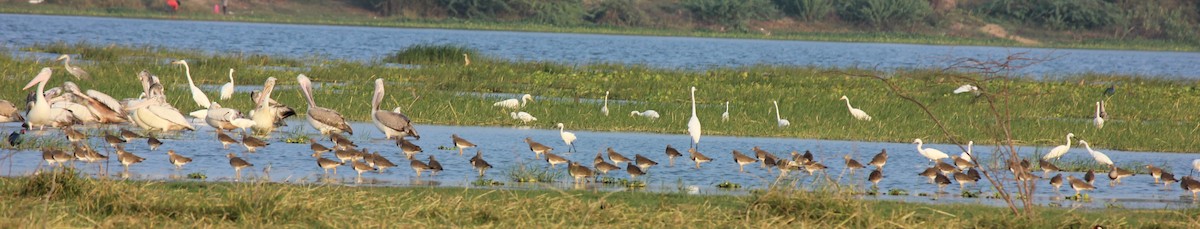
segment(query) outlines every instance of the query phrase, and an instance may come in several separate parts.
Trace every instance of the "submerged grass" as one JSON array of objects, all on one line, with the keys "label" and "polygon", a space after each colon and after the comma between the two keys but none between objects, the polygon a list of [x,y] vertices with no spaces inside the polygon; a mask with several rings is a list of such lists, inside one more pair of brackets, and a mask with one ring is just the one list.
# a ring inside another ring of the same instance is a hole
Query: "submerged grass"
[{"label": "submerged grass", "polygon": [[151,227],[397,227],[639,227],[672,228],[679,227],[838,228],[1082,228],[1094,226],[1148,228],[1194,228],[1200,225],[1197,209],[1163,210],[1087,209],[1041,208],[1039,214],[1029,217],[1014,217],[1004,208],[965,204],[938,205],[884,201],[864,201],[861,197],[838,191],[804,191],[783,187],[772,188],[743,196],[709,195],[688,195],[675,193],[619,192],[599,192],[584,190],[519,190],[421,187],[361,187],[260,183],[168,182],[122,181],[72,177],[74,173],[58,171],[57,176],[76,180],[62,185],[78,190],[81,198],[46,198],[42,195],[17,195],[25,189],[46,189],[31,182],[46,177],[0,178],[0,227],[103,227],[135,225]]},{"label": "submerged grass", "polygon": [[[99,49],[116,59],[79,58],[81,66],[99,80],[75,82],[85,89],[99,89],[116,98],[135,98],[141,89],[133,76],[143,68],[159,76],[167,87],[168,101],[185,113],[201,108],[191,100],[182,66],[166,64],[168,60],[188,59],[197,84],[219,85],[226,82],[227,68],[237,69],[237,85],[259,85],[268,77],[280,78],[274,97],[279,102],[293,106],[302,115],[305,101],[295,86],[295,75],[305,73],[319,85],[313,93],[318,105],[339,111],[350,120],[368,121],[374,78],[384,78],[389,92],[383,101],[384,108],[398,107],[418,124],[501,126],[525,125],[507,115],[512,111],[492,107],[493,102],[530,92],[537,99],[522,109],[540,119],[527,125],[551,129],[556,122],[566,123],[567,130],[629,131],[683,134],[690,113],[688,86],[696,86],[697,111],[706,135],[730,135],[901,142],[922,138],[927,143],[949,143],[917,108],[889,93],[879,93],[885,86],[877,80],[844,76],[837,72],[872,72],[864,69],[835,69],[797,66],[752,66],[699,71],[653,68],[639,65],[595,64],[577,66],[545,62],[514,62],[497,60],[463,66],[454,58],[443,64],[429,64],[411,68],[395,68],[381,62],[355,62],[313,58],[305,59],[283,58],[252,54],[211,54],[204,51],[57,43],[35,45],[25,50],[73,53]],[[1200,141],[1193,140],[1200,114],[1187,109],[1188,104],[1200,104],[1200,87],[1195,80],[1175,80],[1147,77],[1084,74],[1044,80],[1017,79],[989,81],[984,87],[1008,89],[1013,101],[1013,137],[1020,145],[1058,145],[1067,131],[1092,143],[1094,148],[1140,151],[1200,152]],[[989,145],[993,117],[986,113],[987,105],[970,96],[950,93],[960,82],[938,70],[914,69],[888,72],[899,86],[917,93],[911,96],[926,102],[960,137]],[[0,98],[20,102],[27,92],[20,89],[42,66],[57,69],[49,87],[74,79],[61,70],[61,64],[21,56],[1,55],[0,60]],[[1105,99],[1110,117],[1103,130],[1091,126],[1093,103]],[[873,121],[854,121],[839,96],[848,95],[852,104],[873,116]],[[241,91],[231,100],[222,101],[222,106],[249,111],[252,102]],[[782,118],[791,120],[791,127],[777,129],[771,101],[778,100]],[[655,109],[663,116],[657,120],[626,116],[629,111]],[[605,91],[609,91],[611,117],[599,113]],[[1108,99],[1100,95],[1108,85],[1118,85],[1118,93]],[[725,123],[718,118],[729,100],[731,119]],[[429,55],[450,55],[458,51],[436,51]]]}]

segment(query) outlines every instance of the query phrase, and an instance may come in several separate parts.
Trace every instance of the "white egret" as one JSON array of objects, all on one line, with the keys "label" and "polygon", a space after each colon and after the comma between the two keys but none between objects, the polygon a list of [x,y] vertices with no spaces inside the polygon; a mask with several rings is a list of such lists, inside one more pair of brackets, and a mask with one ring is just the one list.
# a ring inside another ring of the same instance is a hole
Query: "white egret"
[{"label": "white egret", "polygon": [[774,106],[776,115],[777,117],[777,126],[781,128],[785,127],[790,126],[790,122],[786,119],[782,119],[780,116],[780,111],[777,104],[777,101],[773,101]]},{"label": "white egret", "polygon": [[729,101],[726,101],[725,104],[725,110],[721,117],[723,122],[725,122],[729,120],[730,113],[729,112]]},{"label": "white egret", "polygon": [[609,114],[608,103],[609,91],[606,91],[606,93],[604,99],[604,103],[601,109],[601,113],[606,116],[610,115]]},{"label": "white egret", "polygon": [[231,68],[229,70],[229,78],[230,82],[223,85],[220,90],[220,100],[226,100],[231,98],[234,92],[235,86],[233,75],[235,69]]},{"label": "white egret", "polygon": [[492,105],[495,107],[501,107],[509,109],[518,109],[525,106],[527,101],[535,101],[530,94],[523,94],[518,100],[517,98],[504,100],[497,102]]},{"label": "white egret", "polygon": [[[1196,171],[1200,171],[1200,159],[1196,159],[1192,161],[1192,165],[1194,170]],[[1189,176],[1191,173],[1192,172],[1189,172]]]},{"label": "white egret", "polygon": [[537,118],[526,112],[520,111],[522,112],[510,112],[510,116],[514,119],[520,120],[525,124],[532,121],[537,121]]},{"label": "white egret", "polygon": [[653,120],[659,119],[660,115],[657,111],[653,110],[647,110],[645,111],[631,111],[630,116],[639,116]]},{"label": "white egret", "polygon": [[64,60],[64,67],[68,73],[74,76],[78,79],[83,80],[90,80],[90,74],[77,66],[70,66],[71,57],[67,54],[63,54],[56,59],[59,60]]},{"label": "white egret", "polygon": [[978,87],[970,84],[964,84],[953,91],[954,94],[959,94],[963,93],[970,92],[974,95],[978,96],[980,94],[979,89]]},{"label": "white egret", "polygon": [[323,135],[327,135],[337,133],[344,133],[353,134],[353,130],[347,123],[341,114],[334,110],[317,106],[311,92],[312,88],[311,81],[308,77],[303,74],[298,74],[297,79],[308,103],[307,116],[309,123]]},{"label": "white egret", "polygon": [[692,140],[692,148],[698,148],[698,143],[702,134],[702,129],[700,121],[697,116],[696,110],[695,93],[696,89],[693,85],[690,90],[691,92],[692,114],[687,125],[688,129],[687,130]]},{"label": "white egret", "polygon": [[571,132],[568,132],[564,131],[565,127],[563,123],[557,123],[556,126],[560,128],[560,135],[562,139],[569,147],[569,152],[574,152],[575,150],[573,143],[577,138],[575,134]]},{"label": "white egret", "polygon": [[1106,155],[1101,152],[1097,151],[1091,149],[1089,144],[1085,141],[1083,140],[1079,140],[1079,144],[1083,145],[1092,157],[1099,163],[1111,166],[1114,165],[1113,161]]},{"label": "white egret", "polygon": [[199,107],[208,108],[211,104],[211,103],[207,96],[204,94],[202,90],[195,85],[192,77],[190,73],[190,68],[186,60],[178,60],[171,63],[174,64],[182,64],[185,68],[185,73],[188,80],[189,86],[193,99]]},{"label": "white egret", "polygon": [[1102,117],[1101,110],[1101,104],[1100,102],[1096,102],[1095,116],[1093,122],[1097,129],[1101,129],[1104,125],[1104,118]]},{"label": "white egret", "polygon": [[847,96],[843,95],[840,99],[846,101],[846,104],[849,110],[853,117],[859,120],[868,121],[872,119],[867,113],[860,109],[852,107]]},{"label": "white egret", "polygon": [[923,141],[920,139],[915,139],[913,143],[917,144],[917,149],[919,153],[923,156],[927,158],[931,161],[939,161],[949,157],[949,155],[939,150],[931,148],[923,148]]},{"label": "white egret", "polygon": [[375,90],[372,101],[372,118],[377,128],[385,134],[385,138],[390,139],[397,138],[395,139],[403,138],[407,136],[411,136],[419,140],[420,136],[416,131],[409,118],[404,114],[400,112],[381,110],[379,108],[385,93],[384,82],[382,78],[375,79]]},{"label": "white egret", "polygon": [[973,146],[973,141],[968,141],[967,151],[960,154],[959,157],[971,162],[974,162],[973,158],[973,154],[972,150]]},{"label": "white egret", "polygon": [[1074,137],[1073,133],[1068,133],[1066,139],[1067,139],[1066,144],[1057,146],[1057,147],[1051,149],[1048,154],[1043,157],[1044,160],[1056,159],[1064,155],[1068,152],[1070,148],[1070,144],[1072,143],[1071,138]]}]

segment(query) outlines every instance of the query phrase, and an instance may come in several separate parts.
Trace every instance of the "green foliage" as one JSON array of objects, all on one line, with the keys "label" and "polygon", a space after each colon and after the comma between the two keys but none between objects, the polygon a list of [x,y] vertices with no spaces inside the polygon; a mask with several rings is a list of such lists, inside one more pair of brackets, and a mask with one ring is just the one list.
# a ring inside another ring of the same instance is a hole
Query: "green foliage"
[{"label": "green foliage", "polygon": [[79,176],[78,172],[73,167],[60,167],[48,168],[52,171],[44,171],[36,174],[26,180],[17,193],[18,195],[28,197],[39,197],[49,199],[72,199],[80,197],[89,189],[91,184],[85,179]]},{"label": "green foliage", "polygon": [[190,179],[200,180],[204,180],[207,178],[206,174],[199,172],[194,172],[186,175],[187,178]]},{"label": "green foliage", "polygon": [[927,1],[921,0],[849,0],[842,3],[838,11],[838,15],[843,19],[851,22],[868,25],[876,27],[889,27],[903,25],[912,25],[927,16],[933,11]]},{"label": "green foliage", "polygon": [[521,13],[531,22],[554,25],[573,25],[582,24],[586,15],[586,11],[583,6],[581,0],[531,0],[519,4]]},{"label": "green foliage", "polygon": [[729,26],[735,29],[745,31],[745,26],[749,20],[762,20],[774,17],[778,12],[769,0],[745,0],[737,1],[715,0],[683,0],[681,3],[683,7],[691,12],[698,20]]},{"label": "green foliage", "polygon": [[737,189],[741,188],[741,185],[739,184],[728,181],[724,181],[716,185],[717,188],[728,189]]},{"label": "green foliage", "polygon": [[1176,2],[1168,0],[1147,0],[1145,1],[1123,1],[1118,3],[1122,12],[1123,20],[1119,20],[1116,24],[1118,33],[1122,36],[1135,36],[1151,38],[1161,38],[1178,40],[1197,41],[1196,27],[1193,22],[1197,12],[1189,12],[1189,8]]},{"label": "green foliage", "polygon": [[1057,29],[1093,29],[1100,28],[1114,24],[1119,16],[1119,11],[1112,3],[1102,0],[995,0],[981,5],[981,9],[984,13],[994,16],[1013,19],[1029,24],[1042,26]]},{"label": "green foliage", "polygon": [[834,0],[773,0],[774,4],[778,7],[779,10],[788,15],[793,16],[806,21],[817,21],[826,19],[834,10]]},{"label": "green foliage", "polygon": [[442,0],[442,6],[446,8],[451,16],[468,19],[491,19],[510,14],[515,11],[510,0]]},{"label": "green foliage", "polygon": [[552,170],[547,168],[528,165],[523,163],[508,169],[507,174],[512,181],[520,183],[549,183],[554,182],[557,178],[562,176],[562,172],[559,170]]},{"label": "green foliage", "polygon": [[473,61],[477,62],[485,59],[477,55],[478,51],[474,49],[458,45],[419,44],[418,44],[399,51],[384,58],[384,62],[404,64],[461,64],[465,62],[463,54],[469,55]]},{"label": "green foliage", "polygon": [[598,24],[621,26],[644,26],[652,24],[648,21],[653,19],[644,10],[638,7],[637,0],[602,0],[593,8],[588,10],[588,21]]}]

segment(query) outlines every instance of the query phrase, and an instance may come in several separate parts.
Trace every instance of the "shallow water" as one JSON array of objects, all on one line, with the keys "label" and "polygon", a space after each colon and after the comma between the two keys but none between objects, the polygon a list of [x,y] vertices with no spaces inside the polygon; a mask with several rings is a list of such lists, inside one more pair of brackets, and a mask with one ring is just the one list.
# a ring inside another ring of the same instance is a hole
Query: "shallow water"
[{"label": "shallow water", "polygon": [[[813,180],[829,180],[860,189],[870,186],[865,178],[870,170],[860,170],[852,175],[845,172],[841,156],[848,153],[864,163],[881,149],[887,149],[891,157],[885,168],[885,178],[879,184],[880,193],[895,189],[907,190],[908,196],[866,196],[862,198],[941,203],[977,203],[999,205],[1004,203],[996,199],[959,197],[957,183],[946,188],[946,194],[935,194],[938,188],[916,173],[931,163],[916,153],[914,144],[775,138],[703,136],[700,151],[716,160],[696,170],[687,158],[678,158],[671,167],[663,151],[667,143],[685,151],[691,139],[683,134],[661,134],[577,131],[576,153],[565,153],[566,146],[550,123],[538,123],[531,127],[483,127],[418,125],[422,139],[414,142],[425,149],[416,157],[426,161],[429,155],[435,155],[447,170],[437,175],[417,178],[394,143],[383,139],[381,134],[371,123],[353,123],[356,134],[349,137],[360,146],[381,153],[399,166],[380,173],[365,173],[363,184],[357,184],[354,171],[348,166],[340,167],[337,175],[326,177],[310,155],[308,144],[282,143],[283,133],[275,133],[270,146],[248,154],[239,144],[226,150],[216,141],[211,128],[205,126],[194,132],[184,132],[174,139],[164,139],[165,145],[157,151],[149,151],[143,138],[127,144],[127,150],[146,158],[145,162],[133,165],[130,170],[132,179],[161,180],[179,179],[185,174],[198,172],[207,175],[209,181],[231,181],[235,175],[224,154],[237,153],[256,166],[243,172],[243,180],[266,179],[277,182],[396,186],[467,186],[478,177],[467,161],[477,149],[468,149],[462,157],[454,150],[441,150],[452,146],[449,135],[456,134],[477,144],[485,159],[495,167],[488,171],[485,178],[507,183],[502,188],[580,188],[624,191],[623,187],[593,184],[581,186],[571,185],[562,164],[555,169],[564,173],[557,182],[549,184],[520,184],[510,181],[506,171],[521,164],[546,168],[547,163],[536,159],[523,140],[526,136],[554,148],[557,153],[571,160],[588,164],[597,153],[610,146],[630,159],[638,153],[660,163],[639,179],[650,185],[646,191],[699,193],[703,194],[742,194],[748,189],[760,189],[776,179],[777,171],[768,171],[757,165],[746,165],[746,173],[739,173],[730,153],[733,148],[748,154],[753,146],[759,146],[782,157],[793,151],[811,150],[829,170],[815,177],[794,172],[789,177],[801,179],[803,187],[814,187]],[[1037,203],[1045,205],[1094,207],[1098,208],[1112,205],[1130,208],[1170,208],[1195,207],[1189,193],[1180,190],[1177,183],[1164,192],[1161,185],[1154,185],[1150,176],[1143,174],[1123,179],[1123,183],[1115,187],[1108,186],[1105,174],[1097,174],[1096,190],[1090,192],[1092,202],[1063,201],[1061,196],[1074,194],[1067,186],[1058,195],[1044,179],[1037,182]],[[1137,161],[1159,165],[1164,164],[1180,176],[1187,175],[1191,160],[1200,157],[1187,154],[1098,150],[1106,153],[1119,164]],[[15,154],[0,163],[0,174],[7,176],[29,175],[43,165],[39,151],[9,151]],[[178,173],[167,161],[166,150],[174,150],[195,160]],[[291,131],[301,127],[309,136],[317,137],[305,121],[296,118],[280,130]],[[975,149],[982,161],[990,160],[992,147],[978,145]],[[76,163],[85,173],[101,174],[99,164]],[[1090,158],[1083,149],[1074,148],[1063,159]],[[714,187],[724,181],[742,184],[741,190],[722,190]],[[984,191],[984,197],[993,191],[984,179],[978,184],[967,189]],[[115,160],[110,160],[107,174],[116,177],[122,169]],[[90,142],[104,153],[112,151],[98,137]],[[50,137],[62,137],[57,129],[30,133]],[[0,131],[6,133],[19,128],[15,123],[0,124]],[[957,147],[934,144],[925,146],[958,153]],[[628,179],[628,175],[623,170],[610,172],[611,177]],[[1035,148],[1021,147],[1022,152],[1033,152]],[[1010,188],[1014,186],[1011,179],[1005,179]],[[1080,178],[1082,173],[1068,173]],[[322,144],[332,146],[326,139]],[[269,174],[262,172],[269,166]],[[325,157],[334,159],[330,152]]]},{"label": "shallow water", "polygon": [[415,44],[459,44],[480,50],[484,54],[512,60],[531,60],[559,62],[572,64],[605,63],[642,64],[658,67],[690,69],[704,69],[716,66],[743,66],[763,64],[833,67],[862,67],[887,69],[906,68],[946,67],[957,58],[1002,59],[1011,54],[1024,53],[1036,58],[1054,58],[1043,63],[1026,68],[1024,72],[1035,76],[1083,73],[1087,72],[1191,78],[1200,78],[1200,53],[1026,48],[971,46],[946,46],[899,44],[792,41],[577,34],[522,32],[303,25],[133,19],[63,16],[0,14],[0,45],[20,47],[33,44],[61,41],[69,43],[84,42],[95,44],[145,45],[204,50],[216,53],[253,53],[297,57],[322,56],[340,59],[372,61]]}]

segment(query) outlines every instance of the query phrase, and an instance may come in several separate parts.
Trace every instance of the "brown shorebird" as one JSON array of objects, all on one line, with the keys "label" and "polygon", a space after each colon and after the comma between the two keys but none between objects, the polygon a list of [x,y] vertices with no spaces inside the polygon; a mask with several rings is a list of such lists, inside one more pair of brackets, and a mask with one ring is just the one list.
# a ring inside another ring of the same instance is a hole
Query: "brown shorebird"
[{"label": "brown shorebird", "polygon": [[232,144],[238,144],[239,142],[235,139],[227,135],[220,131],[217,131],[217,138],[222,145],[224,149],[228,149],[228,146]]},{"label": "brown shorebird", "polygon": [[334,143],[334,149],[349,149],[358,148],[358,146],[353,142],[341,135],[340,134],[332,133],[331,135],[330,133],[330,138]]},{"label": "brown shorebird", "polygon": [[852,158],[850,154],[846,154],[844,157],[846,169],[847,167],[852,175],[856,169],[865,168],[865,166],[860,163]]},{"label": "brown shorebird", "polygon": [[639,176],[645,175],[646,173],[638,167],[634,165],[631,163],[627,163],[626,169],[627,173],[631,176],[631,179],[635,179]]},{"label": "brown shorebird", "polygon": [[928,178],[930,183],[934,183],[934,178],[935,180],[937,173],[938,175],[938,171],[939,170],[934,167],[928,167],[922,172],[917,175],[923,176]]},{"label": "brown shorebird", "polygon": [[783,177],[788,175],[792,171],[801,169],[799,166],[787,159],[778,159],[771,164],[779,169],[779,177]]},{"label": "brown shorebird", "polygon": [[1043,177],[1048,176],[1048,173],[1053,172],[1058,172],[1060,171],[1059,167],[1058,167],[1052,163],[1043,159],[1039,161],[1039,166],[1043,171]]},{"label": "brown shorebird", "polygon": [[404,139],[398,139],[396,142],[397,146],[401,148],[402,152],[405,154],[406,158],[410,160],[414,158],[416,154],[423,152],[423,149],[419,146],[411,142]]},{"label": "brown shorebird", "polygon": [[439,172],[443,171],[443,168],[441,164],[435,159],[434,155],[430,155],[428,159],[430,160],[427,164],[427,165],[431,173],[431,176],[435,175]]},{"label": "brown shorebird", "polygon": [[357,159],[355,159],[358,153],[358,152],[352,149],[339,149],[334,151],[334,155],[339,159],[339,161],[344,163],[348,161],[352,161]]},{"label": "brown shorebird", "polygon": [[1060,190],[1063,183],[1063,178],[1062,174],[1055,174],[1057,175],[1051,178],[1050,177],[1049,184],[1051,185],[1055,188],[1055,192],[1057,192]]},{"label": "brown shorebird", "polygon": [[768,162],[773,163],[777,161],[776,156],[762,149],[758,146],[753,146],[752,150],[755,154],[755,158],[760,161],[763,168],[769,168]]},{"label": "brown shorebird", "polygon": [[938,193],[944,193],[944,190],[947,185],[951,184],[951,180],[946,176],[940,173],[935,173],[935,176],[934,181],[938,186],[939,188]]},{"label": "brown shorebird", "polygon": [[547,161],[552,169],[558,164],[563,164],[568,162],[568,160],[558,155],[548,152],[544,153],[546,156],[545,160]]},{"label": "brown shorebird", "polygon": [[1110,187],[1116,184],[1120,184],[1120,179],[1126,177],[1136,175],[1131,171],[1126,170],[1115,166],[1116,165],[1110,165],[1110,171],[1107,176],[1110,178]]},{"label": "brown shorebird", "polygon": [[554,149],[553,148],[534,141],[529,137],[526,137],[524,141],[528,144],[530,150],[535,153],[535,158],[540,158],[540,155],[543,154],[550,152]]},{"label": "brown shorebird", "polygon": [[673,161],[678,157],[682,156],[681,152],[674,148],[670,145],[669,144],[666,146],[665,153],[669,159],[669,166],[673,167]]},{"label": "brown shorebird", "polygon": [[600,163],[605,162],[605,161],[602,155],[602,152],[598,152],[593,160],[593,166]]},{"label": "brown shorebird", "polygon": [[975,167],[975,164],[968,160],[964,158],[954,155],[950,156],[955,166],[960,170],[966,170],[970,168]]},{"label": "brown shorebird", "polygon": [[392,162],[388,159],[377,152],[374,152],[372,155],[374,159],[375,166],[378,168],[378,172],[381,173],[387,168],[394,167],[398,166]]},{"label": "brown shorebird", "polygon": [[421,174],[422,171],[429,170],[429,166],[425,163],[419,160],[410,160],[410,165],[412,169],[416,172],[416,176],[419,178]]},{"label": "brown shorebird", "polygon": [[613,161],[613,163],[618,164],[629,163],[627,162],[632,162],[634,161],[622,155],[615,151],[610,147],[608,147],[607,150],[607,154],[609,158],[609,160]]},{"label": "brown shorebird", "polygon": [[1094,190],[1095,188],[1092,184],[1086,181],[1075,178],[1072,176],[1068,176],[1067,178],[1070,185],[1076,192],[1076,196],[1082,195],[1081,194],[1081,192],[1085,190]]},{"label": "brown shorebird", "polygon": [[1083,178],[1083,180],[1087,182],[1089,184],[1094,184],[1095,176],[1094,171],[1092,170],[1088,170],[1090,171],[1086,172]]},{"label": "brown shorebird", "polygon": [[634,161],[638,167],[644,171],[648,170],[651,167],[658,164],[658,163],[650,159],[639,154],[635,154],[635,161]]},{"label": "brown shorebird", "polygon": [[873,166],[875,166],[878,170],[882,170],[882,169],[887,162],[888,156],[886,149],[880,151],[880,153],[876,154],[868,164],[868,165]]},{"label": "brown shorebird", "polygon": [[581,181],[594,174],[591,169],[587,168],[588,167],[582,165],[578,162],[570,162],[568,165],[568,173],[574,178],[574,182],[577,184],[581,183]]},{"label": "brown shorebird", "polygon": [[1170,189],[1170,184],[1173,183],[1180,181],[1176,179],[1172,173],[1164,171],[1162,171],[1161,176],[1161,181],[1164,185],[1164,189]]},{"label": "brown shorebird", "polygon": [[815,172],[823,170],[827,168],[826,166],[818,162],[812,161],[810,161],[810,162],[804,165],[804,169],[810,174],[808,175],[813,175],[816,173]]},{"label": "brown shorebird", "polygon": [[945,175],[946,175],[961,171],[955,166],[944,162],[938,161],[935,164],[938,171]]},{"label": "brown shorebird", "polygon": [[243,133],[242,143],[245,148],[251,153],[255,153],[257,148],[264,148],[270,144],[255,137],[250,136],[250,134]]},{"label": "brown shorebird", "polygon": [[870,173],[868,177],[868,181],[872,182],[873,186],[877,186],[879,181],[881,181],[883,177],[882,170],[881,170],[877,168]]},{"label": "brown shorebird", "polygon": [[1163,172],[1164,171],[1160,168],[1156,167],[1153,165],[1149,164],[1145,166],[1149,172],[1149,173],[1155,180],[1155,184],[1159,183]]},{"label": "brown shorebird", "polygon": [[64,165],[62,164],[76,157],[71,154],[61,150],[55,149],[42,149],[42,155],[43,159],[49,166],[53,167],[57,163],[61,167]]},{"label": "brown shorebird", "polygon": [[713,158],[710,158],[704,155],[699,152],[694,148],[689,148],[689,153],[690,159],[694,161],[695,163],[695,168],[699,170],[701,162],[702,163],[711,162]]},{"label": "brown shorebird", "polygon": [[157,137],[149,136],[147,139],[147,144],[151,151],[156,151],[157,149],[163,145],[163,142],[156,138]]},{"label": "brown shorebird", "polygon": [[736,150],[732,150],[733,161],[735,161],[739,166],[739,172],[745,173],[744,172],[744,165],[751,164],[757,162],[757,159],[747,156],[741,153],[740,151]]},{"label": "brown shorebird", "polygon": [[486,170],[492,168],[492,166],[482,158],[481,151],[477,150],[476,155],[470,159],[470,163],[475,169],[479,171],[479,175],[480,177],[484,176]]},{"label": "brown shorebird", "polygon": [[131,131],[124,128],[120,128],[119,133],[121,137],[127,141],[131,141],[136,138],[142,138],[142,136],[141,136],[136,133]]},{"label": "brown shorebird", "polygon": [[356,179],[357,183],[362,181],[362,175],[364,172],[377,170],[375,168],[362,162],[357,161],[353,161],[352,163],[352,167],[358,174]]},{"label": "brown shorebird", "polygon": [[1193,196],[1193,201],[1197,201],[1197,193],[1200,192],[1200,182],[1189,176],[1184,176],[1181,181],[1180,185],[1183,190],[1192,192]]},{"label": "brown shorebird", "polygon": [[804,154],[799,154],[795,152],[792,152],[793,160],[795,162],[802,165],[807,164],[814,161],[813,157],[815,157],[813,155],[810,151],[806,150]]},{"label": "brown shorebird", "polygon": [[594,164],[595,169],[602,174],[607,175],[607,172],[617,170],[621,169],[620,168],[620,167],[610,163],[603,161],[599,163]]},{"label": "brown shorebird", "polygon": [[467,140],[460,137],[455,134],[452,134],[452,143],[458,148],[460,155],[459,153],[460,157],[463,153],[463,150],[467,148],[477,147],[476,146],[476,145]]},{"label": "brown shorebird", "polygon": [[170,150],[167,152],[169,157],[168,158],[170,163],[176,167],[176,170],[181,170],[182,166],[183,166],[191,162],[192,160],[191,158],[183,156],[178,154],[173,150]]},{"label": "brown shorebird", "polygon": [[66,137],[71,143],[76,143],[87,139],[87,135],[77,130],[70,126],[64,126],[61,128],[63,133]]},{"label": "brown shorebird", "polygon": [[236,174],[235,181],[240,180],[241,175],[240,171],[245,168],[254,166],[252,164],[246,161],[232,153],[228,153],[226,158],[229,158],[229,163],[235,170]]},{"label": "brown shorebird", "polygon": [[116,149],[118,145],[122,145],[127,142],[125,140],[113,135],[110,133],[105,133],[104,140],[112,147]]},{"label": "brown shorebird", "polygon": [[310,150],[312,150],[314,155],[315,155],[319,156],[320,154],[332,151],[331,149],[317,142],[313,139],[309,137],[310,146]]},{"label": "brown shorebird", "polygon": [[960,185],[960,191],[965,191],[965,184],[969,183],[973,184],[977,182],[979,178],[975,177],[972,177],[972,176],[962,172],[955,172],[954,174],[953,172],[954,180],[957,181]]},{"label": "brown shorebird", "polygon": [[124,172],[128,174],[129,167],[133,164],[139,163],[145,160],[145,158],[135,155],[134,154],[124,150],[124,147],[121,145],[117,145],[116,153],[118,154],[118,160],[124,167]]},{"label": "brown shorebird", "polygon": [[317,165],[324,170],[326,176],[330,172],[328,171],[333,170],[333,174],[336,174],[337,168],[338,167],[345,164],[342,162],[340,162],[328,159],[320,156],[316,154],[313,156],[317,158]]}]

